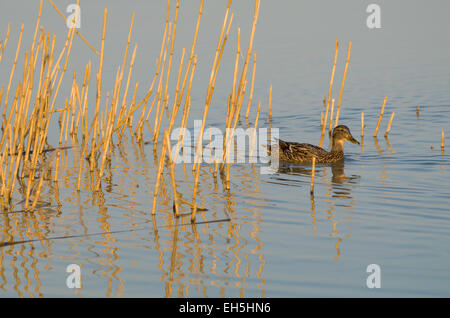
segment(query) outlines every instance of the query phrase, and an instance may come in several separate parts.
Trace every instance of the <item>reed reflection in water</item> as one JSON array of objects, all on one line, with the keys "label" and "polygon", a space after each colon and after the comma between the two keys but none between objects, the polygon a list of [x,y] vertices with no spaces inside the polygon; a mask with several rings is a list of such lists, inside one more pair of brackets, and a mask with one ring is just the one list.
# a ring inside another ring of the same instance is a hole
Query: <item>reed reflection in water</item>
[{"label": "reed reflection in water", "polygon": [[[48,293],[47,284],[57,284],[57,277],[61,277],[60,285],[65,283],[65,273],[56,273],[62,269],[50,264],[80,264],[83,272],[82,288],[75,293],[81,296],[88,296],[98,291],[108,297],[123,296],[128,284],[144,279],[142,274],[136,274],[133,270],[145,268],[150,277],[158,275],[162,289],[150,287],[150,294],[168,297],[182,297],[196,295],[225,297],[229,296],[244,297],[248,295],[265,297],[265,290],[263,242],[259,236],[262,219],[260,209],[265,207],[259,187],[259,167],[252,165],[238,165],[233,180],[233,188],[247,196],[242,210],[234,192],[226,189],[219,178],[212,178],[212,172],[209,166],[202,166],[200,176],[200,186],[198,190],[199,214],[198,223],[190,223],[190,206],[183,204],[180,218],[174,217],[171,194],[168,190],[169,175],[163,175],[157,214],[152,215],[149,207],[154,185],[154,162],[159,159],[153,156],[150,147],[124,139],[119,145],[115,145],[105,167],[105,182],[98,192],[93,191],[93,176],[97,171],[84,170],[81,180],[81,191],[75,191],[80,153],[77,149],[60,151],[59,181],[45,180],[47,192],[42,197],[49,201],[39,203],[40,208],[32,213],[26,213],[17,208],[13,212],[2,213],[2,234],[0,250],[0,288],[7,291],[13,289],[18,296],[41,297]],[[192,166],[181,164],[176,166],[176,178],[180,193],[191,193],[192,182],[184,172]],[[154,284],[153,278],[147,283]],[[89,289],[94,284],[95,290]]]}]

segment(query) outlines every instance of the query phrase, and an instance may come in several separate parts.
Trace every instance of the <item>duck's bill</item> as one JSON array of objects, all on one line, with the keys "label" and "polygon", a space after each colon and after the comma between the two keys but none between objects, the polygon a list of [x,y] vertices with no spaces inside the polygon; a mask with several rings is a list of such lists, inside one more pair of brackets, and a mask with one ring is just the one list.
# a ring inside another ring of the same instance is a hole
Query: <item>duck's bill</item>
[{"label": "duck's bill", "polygon": [[361,145],[360,144],[360,142],[355,139],[351,136],[350,135],[349,141],[355,144]]}]

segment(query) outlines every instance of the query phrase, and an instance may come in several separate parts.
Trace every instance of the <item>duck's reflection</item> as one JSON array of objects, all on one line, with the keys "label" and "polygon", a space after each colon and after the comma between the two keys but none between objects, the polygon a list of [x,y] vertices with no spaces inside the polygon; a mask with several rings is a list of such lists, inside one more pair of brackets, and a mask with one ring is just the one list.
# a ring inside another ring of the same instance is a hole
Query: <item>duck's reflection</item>
[{"label": "duck's reflection", "polygon": [[[345,167],[345,162],[342,161],[330,164],[316,164],[316,172],[322,170],[325,177],[328,169],[331,169],[332,176],[331,177],[331,187],[332,197],[341,198],[351,199],[353,198],[351,193],[353,186],[359,182],[360,176],[358,175],[345,175],[344,169]],[[282,174],[306,176],[306,177],[310,178],[312,173],[311,165],[295,163],[280,162],[278,173]]]},{"label": "duck's reflection", "polygon": [[[331,164],[320,164],[316,166],[316,176],[322,177],[322,184],[330,185],[325,193],[325,197],[319,201],[312,194],[310,199],[311,207],[312,224],[314,236],[317,235],[318,225],[318,220],[322,214],[320,212],[320,206],[324,206],[325,217],[331,224],[331,229],[328,236],[333,238],[336,252],[333,258],[336,262],[341,254],[340,244],[342,243],[344,238],[350,237],[349,233],[345,234],[346,230],[342,228],[342,223],[338,231],[338,223],[342,221],[335,211],[335,206],[341,206],[347,209],[353,210],[353,206],[354,202],[352,194],[352,190],[359,181],[360,175],[346,175],[344,171],[345,165],[344,161]],[[310,180],[312,173],[312,169],[311,165],[306,165],[280,162],[278,173],[282,174],[291,175],[303,176]],[[326,174],[329,168],[331,171],[331,178]],[[316,208],[317,203],[319,206],[319,212]]]}]

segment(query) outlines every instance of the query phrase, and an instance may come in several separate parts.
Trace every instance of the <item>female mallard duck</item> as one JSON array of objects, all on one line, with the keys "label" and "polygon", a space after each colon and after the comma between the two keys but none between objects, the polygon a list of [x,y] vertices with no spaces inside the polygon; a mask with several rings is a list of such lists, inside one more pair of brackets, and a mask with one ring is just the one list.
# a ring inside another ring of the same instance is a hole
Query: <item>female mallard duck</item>
[{"label": "female mallard duck", "polygon": [[[332,134],[332,142],[331,151],[327,151],[317,146],[309,144],[283,141],[279,139],[279,160],[291,162],[312,162],[313,157],[315,157],[317,163],[331,163],[339,161],[344,158],[344,141],[347,140],[355,144],[360,144],[351,134],[349,128],[344,125],[339,125],[334,128]],[[271,155],[271,149],[268,145],[268,154]]]}]

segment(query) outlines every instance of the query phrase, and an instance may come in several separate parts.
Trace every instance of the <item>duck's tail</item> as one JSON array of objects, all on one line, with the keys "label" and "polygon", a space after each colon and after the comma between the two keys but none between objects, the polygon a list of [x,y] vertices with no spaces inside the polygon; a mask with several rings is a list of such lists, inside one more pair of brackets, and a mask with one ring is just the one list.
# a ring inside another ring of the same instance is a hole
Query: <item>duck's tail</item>
[{"label": "duck's tail", "polygon": [[[271,144],[266,144],[268,145],[261,145],[261,147],[265,149],[267,152],[269,157],[270,155],[271,157]],[[279,144],[280,144],[280,140],[282,142],[280,139],[273,137],[274,140]]]}]

